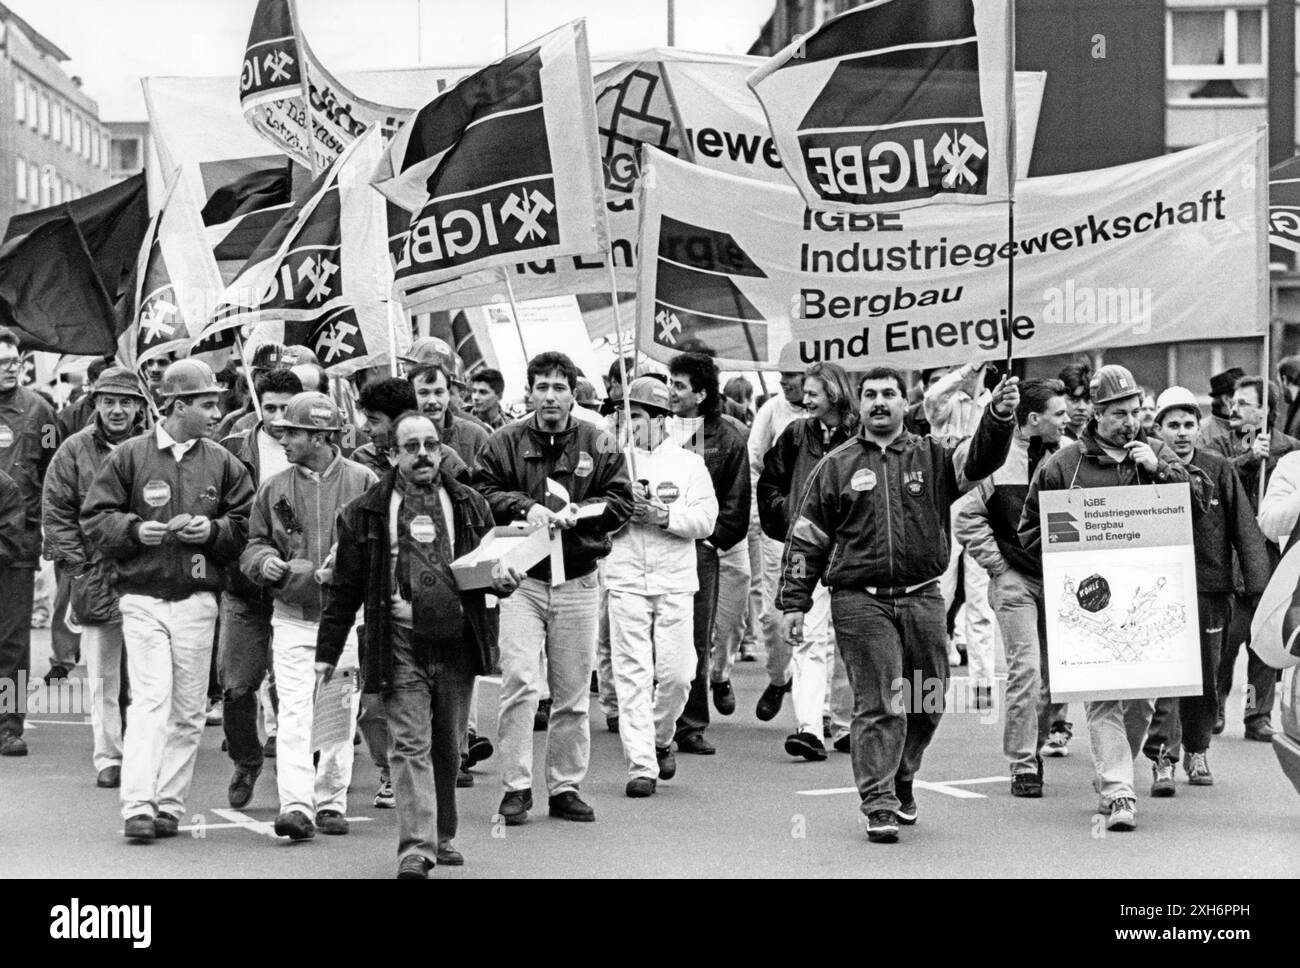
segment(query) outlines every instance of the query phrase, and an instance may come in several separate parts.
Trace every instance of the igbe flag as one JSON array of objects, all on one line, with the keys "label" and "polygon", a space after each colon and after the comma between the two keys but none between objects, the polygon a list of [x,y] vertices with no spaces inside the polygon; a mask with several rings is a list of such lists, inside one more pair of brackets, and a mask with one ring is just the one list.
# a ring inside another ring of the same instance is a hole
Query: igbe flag
[{"label": "igbe flag", "polygon": [[[304,203],[291,208],[267,236],[228,289],[202,340],[224,329],[244,327],[250,347],[268,341],[311,347],[325,368],[342,374],[389,359],[388,308],[392,280],[385,247],[385,203],[369,186],[369,177],[382,151],[378,128],[367,131],[311,187]],[[409,335],[399,334],[399,353],[409,344]]]},{"label": "igbe flag", "polygon": [[596,253],[606,249],[603,180],[597,143],[594,98],[584,21],[575,21],[467,77],[426,106],[395,136],[374,176],[374,187],[411,215],[408,223],[389,238],[400,289],[450,280],[473,270],[563,256]]},{"label": "igbe flag", "polygon": [[1011,192],[1012,126],[1007,121],[1015,116],[1013,72],[1009,52],[1010,0],[876,0],[837,16],[777,54],[750,76],[748,83],[762,104],[786,170],[810,208],[844,212],[878,205],[898,209],[938,202],[983,203],[1007,200]]}]

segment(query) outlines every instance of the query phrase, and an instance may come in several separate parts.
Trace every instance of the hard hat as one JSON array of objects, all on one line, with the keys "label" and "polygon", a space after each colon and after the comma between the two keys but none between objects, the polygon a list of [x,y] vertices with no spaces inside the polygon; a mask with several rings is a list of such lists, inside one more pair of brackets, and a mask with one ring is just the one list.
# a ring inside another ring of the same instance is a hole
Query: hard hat
[{"label": "hard hat", "polygon": [[161,396],[170,398],[222,393],[222,389],[215,379],[213,372],[208,364],[199,359],[187,358],[172,362],[163,373],[159,392]]},{"label": "hard hat", "polygon": [[1107,364],[1098,369],[1090,381],[1089,394],[1091,402],[1095,405],[1102,405],[1118,400],[1136,396],[1141,392],[1129,369],[1116,364]]},{"label": "hard hat", "polygon": [[286,359],[286,349],[283,345],[273,342],[267,342],[257,346],[253,352],[250,365],[254,370],[282,368],[289,365]]},{"label": "hard hat", "polygon": [[1161,392],[1156,401],[1156,411],[1154,419],[1157,424],[1168,410],[1181,409],[1192,411],[1199,419],[1201,415],[1201,409],[1194,393],[1182,386],[1172,386]]},{"label": "hard hat", "polygon": [[637,404],[658,412],[665,414],[671,413],[671,405],[668,387],[659,379],[648,376],[643,376],[632,381],[627,391],[626,398],[628,404]]},{"label": "hard hat", "polygon": [[447,372],[449,382],[459,385],[462,389],[466,387],[464,363],[452,349],[450,345],[440,338],[429,336],[423,336],[414,341],[407,355],[401,358],[409,364],[418,365],[433,363],[440,365]]},{"label": "hard hat", "polygon": [[91,389],[92,395],[102,393],[136,397],[143,400],[147,399],[137,377],[126,367],[115,366],[104,369],[96,380]]},{"label": "hard hat", "polygon": [[284,348],[283,355],[284,365],[293,366],[293,365],[310,364],[320,365],[318,356],[310,347],[295,344]]},{"label": "hard hat", "polygon": [[337,406],[328,396],[317,392],[305,392],[294,395],[287,404],[283,416],[271,423],[275,429],[300,429],[312,431],[338,431],[342,425],[341,415]]}]

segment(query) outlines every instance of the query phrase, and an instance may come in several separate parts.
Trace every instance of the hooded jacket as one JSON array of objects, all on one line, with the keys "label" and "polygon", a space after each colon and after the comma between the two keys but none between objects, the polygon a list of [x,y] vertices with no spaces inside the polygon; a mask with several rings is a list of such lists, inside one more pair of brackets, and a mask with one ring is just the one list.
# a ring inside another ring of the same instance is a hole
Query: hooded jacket
[{"label": "hooded jacket", "polygon": [[[178,464],[170,450],[160,449],[156,429],[123,442],[110,456],[92,482],[79,516],[90,545],[114,560],[117,570],[117,591],[176,601],[202,591],[220,591],[223,585],[222,566],[236,560],[247,538],[248,515],[253,496],[253,484],[243,465],[229,452],[209,439],[197,439]],[[200,545],[182,543],[169,534],[159,546],[146,546],[138,538],[138,527],[144,520],[165,523],[182,512],[206,516],[213,522],[208,541]]]},{"label": "hooded jacket", "polygon": [[[566,428],[553,432],[541,430],[536,413],[526,420],[510,424],[490,437],[472,472],[472,487],[485,497],[498,524],[507,524],[525,517],[532,506],[539,503],[558,510],[556,498],[547,499],[547,478],[566,488],[572,502],[581,505],[605,501],[604,514],[581,522],[563,532],[562,543],[566,581],[586,575],[611,551],[611,535],[629,521],[634,501],[625,462],[612,435],[570,417]],[[550,559],[545,559],[528,572],[530,577],[550,581]]]},{"label": "hooded jacket", "polygon": [[1118,462],[1105,451],[1096,435],[1097,421],[1092,417],[1076,442],[1063,447],[1041,465],[1031,484],[1023,506],[1018,532],[1022,548],[1038,562],[1041,574],[1041,545],[1039,495],[1040,491],[1184,482],[1190,484],[1193,515],[1204,505],[1199,477],[1194,477],[1182,463],[1170,453],[1160,440],[1148,436],[1139,428],[1135,439],[1146,443],[1152,448],[1158,463],[1154,474],[1148,473],[1130,459]]},{"label": "hooded jacket", "polygon": [[[336,525],[337,549],[332,578],[326,589],[317,640],[316,661],[337,665],[359,608],[363,608],[363,618],[359,629],[363,688],[368,693],[389,693],[393,674],[391,602],[392,572],[389,523],[390,505],[398,472],[391,468],[378,482],[340,509]],[[475,675],[488,675],[497,663],[498,608],[489,608],[484,588],[460,592],[464,618],[462,641],[474,656]],[[459,481],[442,479],[441,484],[451,501],[454,530],[453,558],[470,554],[493,528],[492,512],[481,495]],[[413,631],[417,646],[420,642],[419,629]]]},{"label": "hooded jacket", "polygon": [[262,574],[262,563],[273,556],[285,561],[307,559],[318,569],[325,561],[335,540],[335,527],[338,509],[363,493],[378,480],[372,471],[343,457],[336,451],[332,462],[318,475],[300,466],[292,466],[266,479],[256,491],[249,522],[249,541],[239,557],[239,569],[248,580],[270,590],[276,614],[295,621],[319,622],[323,600],[323,587],[315,581],[314,571],[298,574],[288,572],[278,581],[271,581]]}]

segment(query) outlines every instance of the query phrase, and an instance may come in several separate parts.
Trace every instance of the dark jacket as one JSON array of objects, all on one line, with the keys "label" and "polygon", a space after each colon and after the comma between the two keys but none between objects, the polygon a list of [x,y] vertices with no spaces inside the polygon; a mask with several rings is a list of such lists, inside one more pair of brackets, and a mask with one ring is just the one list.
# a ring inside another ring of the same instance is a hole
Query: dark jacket
[{"label": "dark jacket", "polygon": [[751,484],[748,463],[748,450],[745,435],[720,414],[709,414],[704,417],[702,433],[683,445],[686,449],[698,454],[703,458],[713,484],[719,507],[715,528],[708,541],[720,551],[726,551],[747,537],[751,508]]},{"label": "dark jacket", "polygon": [[[394,465],[389,462],[387,452],[381,451],[374,442],[370,441],[354,450],[349,459],[371,470],[378,477],[383,477]],[[440,474],[444,479],[454,479],[463,484],[470,484],[470,471],[468,466],[450,446],[441,443]]]},{"label": "dark jacket", "polygon": [[[223,585],[222,566],[236,561],[247,539],[248,517],[254,490],[246,469],[230,452],[208,439],[198,439],[179,464],[170,451],[160,450],[154,429],[126,441],[112,453],[93,481],[81,509],[80,521],[90,544],[117,563],[117,592],[147,595],[171,601],[180,600],[200,591],[220,591]],[[169,535],[159,546],[149,547],[139,541],[138,528],[143,521],[166,522],[182,512],[206,516],[213,522],[209,539],[202,545],[186,544]],[[143,494],[152,483],[150,501]]]},{"label": "dark jacket", "polygon": [[452,414],[450,410],[445,413],[443,425],[438,430],[443,446],[453,449],[468,466],[473,467],[480,451],[489,438],[490,433],[480,421],[470,419],[464,416]]},{"label": "dark jacket", "polygon": [[115,569],[112,560],[91,546],[81,527],[80,510],[93,480],[115,448],[106,435],[97,416],[92,412],[91,423],[65,440],[53,457],[46,474],[43,492],[43,523],[45,539],[45,556],[72,576],[73,611],[82,624],[103,624],[120,618],[114,589]]},{"label": "dark jacket", "polygon": [[[391,617],[391,557],[389,523],[390,504],[398,473],[391,468],[379,481],[340,510],[336,524],[337,549],[332,580],[326,587],[317,641],[316,661],[337,665],[359,608],[363,608],[360,642],[363,689],[368,693],[387,693],[391,686],[393,670]],[[485,589],[460,592],[465,621],[461,640],[475,657],[475,674],[488,675],[497,663],[498,608],[488,608]],[[474,550],[494,526],[490,507],[477,492],[455,480],[441,480],[452,504],[455,536],[453,555],[456,559]],[[420,643],[419,631],[415,630],[415,642]]]},{"label": "dark jacket", "polygon": [[[256,422],[253,427],[241,430],[220,439],[220,445],[235,456],[248,473],[255,494],[262,481],[260,462],[260,449],[255,436],[263,424]],[[250,580],[240,569],[238,555],[223,566],[225,573],[225,590],[246,602],[270,609],[272,605],[272,597],[268,589]]]},{"label": "dark jacket", "polygon": [[24,501],[25,519],[21,557],[15,564],[22,567],[38,567],[41,551],[41,518],[42,484],[46,470],[58,446],[58,427],[54,410],[42,395],[19,386],[8,396],[0,399],[0,470],[9,476],[18,487]]},{"label": "dark jacket", "polygon": [[87,392],[82,394],[74,401],[67,403],[59,413],[57,419],[59,430],[60,440],[66,440],[74,434],[90,425],[96,415],[95,401],[93,393]]},{"label": "dark jacket", "polygon": [[1030,486],[1022,511],[1018,532],[1022,547],[1041,564],[1041,548],[1039,491],[1185,482],[1190,484],[1193,513],[1203,500],[1201,486],[1189,473],[1187,467],[1174,457],[1157,438],[1148,438],[1139,428],[1136,439],[1147,443],[1152,449],[1158,461],[1156,473],[1150,474],[1128,459],[1118,463],[1105,452],[1096,436],[1096,419],[1091,419],[1077,441],[1063,447],[1041,464]]},{"label": "dark jacket", "polygon": [[830,588],[909,587],[935,580],[946,570],[949,559],[949,516],[952,503],[976,481],[993,472],[1005,460],[1015,427],[1013,417],[1000,417],[989,408],[975,428],[964,467],[956,466],[955,451],[932,437],[921,437],[904,431],[883,450],[860,433],[827,455],[815,468],[783,552],[776,606],[779,611],[808,611],[819,578]]},{"label": "dark jacket", "polygon": [[1202,471],[1204,506],[1193,505],[1193,535],[1198,593],[1207,594],[1226,594],[1234,592],[1234,571],[1231,564],[1235,550],[1244,584],[1244,594],[1251,595],[1263,593],[1273,570],[1265,539],[1258,525],[1247,493],[1231,462],[1198,446],[1193,453],[1190,464]]},{"label": "dark jacket", "polygon": [[824,456],[851,438],[852,434],[842,424],[833,430],[828,443],[824,443],[823,425],[814,418],[800,418],[788,425],[764,457],[764,466],[757,483],[758,512],[763,533],[770,538],[785,543],[792,522],[791,510],[798,508],[813,470]]},{"label": "dark jacket", "polygon": [[[523,421],[512,423],[494,434],[480,453],[472,474],[472,487],[486,498],[499,525],[522,519],[534,504],[556,508],[554,497],[547,503],[546,481],[548,477],[564,487],[577,505],[605,501],[605,513],[597,518],[583,521],[563,532],[562,542],[566,580],[588,575],[612,548],[610,534],[621,528],[631,517],[633,499],[626,464],[611,434],[570,417],[566,429],[553,433],[540,430],[536,414]],[[545,559],[528,572],[531,577],[550,581],[550,561]]]},{"label": "dark jacket", "polygon": [[22,559],[25,551],[22,539],[25,531],[25,502],[18,486],[6,473],[0,470],[0,568],[9,568]]},{"label": "dark jacket", "polygon": [[[1252,453],[1245,436],[1237,433],[1229,433],[1215,438],[1206,448],[1229,459],[1238,473],[1252,508],[1257,514],[1260,490],[1259,480],[1260,460]],[[1284,454],[1300,449],[1300,441],[1273,428],[1270,432],[1270,452],[1266,462],[1264,483],[1265,489],[1279,460]]]}]

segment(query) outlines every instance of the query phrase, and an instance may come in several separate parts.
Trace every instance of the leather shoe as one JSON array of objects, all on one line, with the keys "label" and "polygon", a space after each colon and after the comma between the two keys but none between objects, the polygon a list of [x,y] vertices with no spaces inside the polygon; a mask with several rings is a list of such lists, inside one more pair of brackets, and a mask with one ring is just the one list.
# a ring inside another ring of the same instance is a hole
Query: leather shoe
[{"label": "leather shoe", "polygon": [[312,839],[315,835],[315,828],[311,819],[306,815],[298,811],[291,811],[278,815],[274,823],[274,833],[278,836],[287,836],[292,841],[303,841]]},{"label": "leather shoe", "polygon": [[712,755],[716,753],[716,748],[700,733],[688,735],[677,740],[677,748],[680,752],[699,755]]},{"label": "leather shoe", "polygon": [[347,835],[351,827],[341,812],[334,810],[323,810],[317,812],[315,819],[315,826],[324,834],[334,836]]},{"label": "leather shoe", "polygon": [[788,755],[804,758],[809,761],[823,761],[827,759],[827,753],[821,740],[812,733],[804,732],[799,732],[786,737],[784,748]]},{"label": "leather shoe", "polygon": [[458,772],[456,780],[456,785],[457,789],[470,788],[474,786],[474,777],[462,760],[462,764]]},{"label": "leather shoe", "polygon": [[644,798],[655,794],[656,782],[653,778],[641,777],[637,777],[632,779],[627,783],[625,791],[627,797],[632,798]]},{"label": "leather shoe", "polygon": [[471,768],[477,764],[491,758],[494,752],[494,747],[491,741],[486,737],[479,736],[471,731],[468,735],[466,767]]},{"label": "leather shoe", "polygon": [[734,691],[730,682],[726,680],[718,682],[710,683],[714,708],[722,715],[728,716],[734,713],[736,706]]},{"label": "leather shoe", "polygon": [[167,812],[160,812],[154,820],[155,836],[160,839],[176,837],[178,834],[179,822],[179,818]]},{"label": "leather shoe", "polygon": [[153,817],[145,814],[140,814],[127,819],[124,826],[124,836],[129,839],[137,841],[152,841],[156,838],[155,822]]},{"label": "leather shoe", "polygon": [[465,862],[463,855],[449,844],[438,846],[436,853],[436,861],[438,865],[449,866],[463,866]]},{"label": "leather shoe", "polygon": [[522,791],[508,791],[503,798],[499,807],[498,812],[507,826],[522,825],[528,821],[528,811],[534,807],[530,789]]},{"label": "leather shoe", "polygon": [[428,862],[426,858],[417,854],[409,854],[401,858],[396,877],[400,879],[428,879]]},{"label": "leather shoe", "polygon": [[237,765],[228,788],[228,801],[231,808],[238,809],[244,808],[251,800],[255,784],[261,772],[261,768],[252,769]]},{"label": "leather shoe", "polygon": [[656,746],[656,755],[659,774],[659,779],[667,780],[671,779],[675,776],[677,769],[675,757],[670,746],[660,748]]},{"label": "leather shoe", "polygon": [[552,699],[540,700],[534,719],[533,730],[536,732],[544,732],[548,730],[552,706]]},{"label": "leather shoe", "polygon": [[113,789],[120,787],[120,778],[121,770],[120,766],[109,766],[99,771],[96,782],[96,786],[100,788]]},{"label": "leather shoe", "polygon": [[791,691],[792,681],[780,686],[771,683],[765,688],[758,701],[756,708],[756,716],[761,721],[770,721],[779,713],[785,695]]},{"label": "leather shoe", "polygon": [[23,737],[15,733],[7,733],[0,736],[0,756],[13,757],[28,756],[28,747]]},{"label": "leather shoe", "polygon": [[1270,742],[1276,734],[1276,730],[1266,720],[1253,726],[1247,727],[1245,731],[1245,739],[1262,742]]},{"label": "leather shoe", "polygon": [[549,797],[548,806],[550,816],[562,819],[579,822],[593,822],[595,818],[593,809],[581,799],[575,791],[568,791]]},{"label": "leather shoe", "polygon": [[851,753],[851,734],[846,734],[838,739],[834,740],[833,744],[833,749],[838,752],[845,753]]}]

